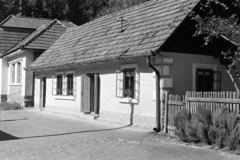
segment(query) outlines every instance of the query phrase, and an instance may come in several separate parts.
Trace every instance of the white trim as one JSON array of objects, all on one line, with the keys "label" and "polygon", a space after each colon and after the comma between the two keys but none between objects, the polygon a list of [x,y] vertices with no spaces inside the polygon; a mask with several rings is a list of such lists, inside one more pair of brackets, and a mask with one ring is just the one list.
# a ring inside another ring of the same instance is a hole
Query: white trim
[{"label": "white trim", "polygon": [[135,68],[138,73],[138,64],[134,63],[135,64],[121,64],[120,69],[121,70],[127,69],[130,68]]},{"label": "white trim", "polygon": [[64,75],[64,71],[60,71],[62,72],[57,72],[55,73],[56,77],[58,75]]},{"label": "white trim", "polygon": [[74,74],[75,76],[75,70],[68,70],[70,71],[65,71],[65,75],[70,74]]},{"label": "white trim", "polygon": [[62,95],[56,95],[55,98],[57,100],[74,100],[77,98],[75,96],[69,95],[64,96]]},{"label": "white trim", "polygon": [[124,103],[138,104],[138,100],[130,98],[119,98],[119,102]]},{"label": "white trim", "polygon": [[193,66],[193,71],[192,69],[193,77],[193,91],[196,91],[196,73],[197,69],[212,69],[213,71],[217,71],[217,65],[207,64],[194,63]]},{"label": "white trim", "polygon": [[[137,73],[138,71],[138,64],[136,63],[133,63],[129,64],[121,64],[120,69],[121,70],[128,69],[132,69],[132,68],[136,70]],[[119,102],[124,103],[138,104],[138,101],[140,101],[133,98],[122,97],[124,98],[119,98]]]},{"label": "white trim", "polygon": [[[9,79],[10,77],[9,82],[9,86],[19,86],[23,84],[23,78],[24,77],[23,74],[24,70],[22,69],[26,66],[23,66],[24,62],[24,60],[25,59],[21,58],[19,59],[18,59],[11,61],[8,62],[9,66],[9,76],[10,74]],[[15,65],[19,63],[20,63],[21,69],[20,67],[21,73],[21,77],[22,79],[20,79],[21,82],[20,83],[16,82],[18,81],[18,65]],[[14,65],[15,69],[15,77],[14,75],[15,79],[13,84],[12,82],[12,65]]]},{"label": "white trim", "polygon": [[7,62],[10,64],[11,64],[19,62],[22,62],[23,60],[23,58],[21,58],[11,61]]}]

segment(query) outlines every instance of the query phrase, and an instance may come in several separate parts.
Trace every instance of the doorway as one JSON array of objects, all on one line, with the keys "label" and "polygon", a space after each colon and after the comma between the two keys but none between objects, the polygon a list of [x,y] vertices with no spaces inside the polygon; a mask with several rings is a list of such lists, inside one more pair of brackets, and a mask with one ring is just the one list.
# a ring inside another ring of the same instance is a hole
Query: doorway
[{"label": "doorway", "polygon": [[42,77],[41,80],[40,89],[41,87],[40,92],[40,108],[45,108],[46,104],[46,77]]},{"label": "doorway", "polygon": [[83,112],[86,114],[95,113],[93,114],[98,114],[99,112],[99,104],[100,98],[99,100],[100,90],[100,81],[99,74],[97,73],[89,73],[85,75],[82,75],[81,78],[81,112]]}]

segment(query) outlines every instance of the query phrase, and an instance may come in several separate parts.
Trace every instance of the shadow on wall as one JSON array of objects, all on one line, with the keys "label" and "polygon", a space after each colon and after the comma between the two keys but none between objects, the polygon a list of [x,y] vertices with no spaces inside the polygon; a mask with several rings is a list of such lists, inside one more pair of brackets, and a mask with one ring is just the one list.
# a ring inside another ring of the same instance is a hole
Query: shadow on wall
[{"label": "shadow on wall", "polygon": [[133,121],[134,109],[134,104],[130,104],[131,108],[130,119],[130,124],[128,125],[132,126],[133,125]]},{"label": "shadow on wall", "polygon": [[33,107],[34,105],[34,101],[33,96],[25,96],[24,99],[24,106],[27,107]]}]

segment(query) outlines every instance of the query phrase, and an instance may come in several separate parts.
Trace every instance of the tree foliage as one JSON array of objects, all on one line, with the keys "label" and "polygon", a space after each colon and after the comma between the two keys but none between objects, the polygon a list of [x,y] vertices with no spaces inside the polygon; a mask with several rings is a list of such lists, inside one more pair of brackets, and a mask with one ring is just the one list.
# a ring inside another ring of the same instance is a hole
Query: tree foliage
[{"label": "tree foliage", "polygon": [[98,17],[115,12],[119,10],[127,8],[150,0],[0,0],[0,22],[4,19],[9,15],[15,15],[20,13],[19,6],[19,2],[22,1],[22,9],[21,14],[24,16],[42,18],[47,18],[54,19],[56,18],[62,20],[68,20],[78,25],[80,25]]},{"label": "tree foliage", "polygon": [[207,44],[214,39],[217,38],[225,39],[226,40],[233,44],[233,48],[229,48],[229,51],[222,54],[231,62],[233,66],[239,59],[240,51],[240,26],[239,22],[240,10],[240,1],[238,0],[205,0],[201,2],[199,7],[196,11],[191,14],[192,18],[193,19],[197,21],[195,36],[201,35],[205,35],[204,40],[205,38],[205,44]]}]

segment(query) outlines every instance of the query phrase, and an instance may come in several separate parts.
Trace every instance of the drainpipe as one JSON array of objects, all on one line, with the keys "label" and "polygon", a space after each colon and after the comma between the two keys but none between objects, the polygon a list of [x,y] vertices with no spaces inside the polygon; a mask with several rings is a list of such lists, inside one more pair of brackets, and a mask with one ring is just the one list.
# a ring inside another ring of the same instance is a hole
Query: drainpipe
[{"label": "drainpipe", "polygon": [[160,132],[161,130],[161,125],[160,120],[161,116],[160,103],[160,77],[161,79],[160,72],[151,64],[150,57],[146,57],[146,62],[149,67],[150,68],[155,72],[156,76],[156,128],[154,128],[152,129],[156,132]]}]

